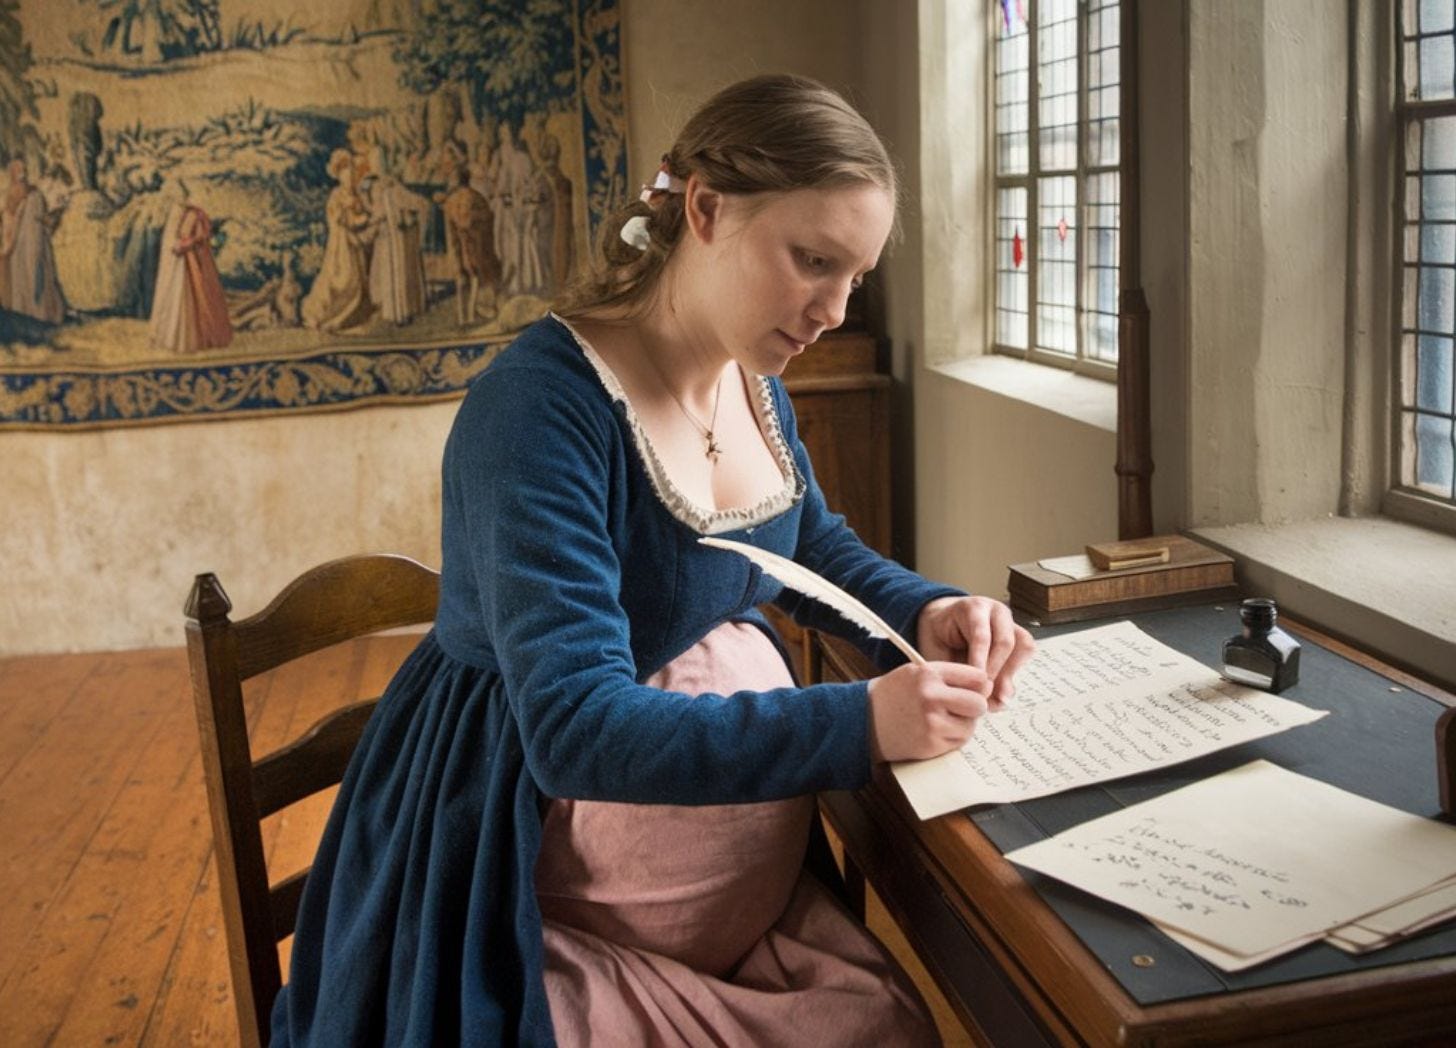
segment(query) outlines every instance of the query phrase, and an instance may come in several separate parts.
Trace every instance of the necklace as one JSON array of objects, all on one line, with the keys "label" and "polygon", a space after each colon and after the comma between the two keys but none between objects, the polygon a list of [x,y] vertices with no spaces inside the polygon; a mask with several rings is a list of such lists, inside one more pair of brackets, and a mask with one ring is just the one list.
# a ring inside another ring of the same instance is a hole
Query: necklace
[{"label": "necklace", "polygon": [[721,449],[715,438],[714,430],[721,397],[723,376],[721,373],[715,392],[712,415],[709,422],[705,424],[689,410],[664,379],[662,383],[684,415],[697,430],[705,442],[705,457],[715,465],[720,457]]}]

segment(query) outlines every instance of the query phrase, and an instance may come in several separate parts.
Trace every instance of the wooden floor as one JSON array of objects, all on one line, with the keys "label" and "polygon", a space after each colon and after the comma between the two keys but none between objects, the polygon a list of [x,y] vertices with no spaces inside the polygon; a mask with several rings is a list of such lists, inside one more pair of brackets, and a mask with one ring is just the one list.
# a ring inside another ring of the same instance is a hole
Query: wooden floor
[{"label": "wooden floor", "polygon": [[[226,948],[213,875],[211,840],[184,652],[180,649],[0,659],[0,1031],[0,1046],[141,1045],[231,1046],[237,1043]],[[309,726],[336,695],[376,695],[416,637],[386,636],[339,646],[258,679],[246,694],[255,752],[263,753]],[[327,813],[328,797],[282,811],[264,825],[269,864],[275,880],[307,864]],[[875,900],[871,899],[869,923],[911,970],[931,1004],[948,1045],[972,1044]]]}]

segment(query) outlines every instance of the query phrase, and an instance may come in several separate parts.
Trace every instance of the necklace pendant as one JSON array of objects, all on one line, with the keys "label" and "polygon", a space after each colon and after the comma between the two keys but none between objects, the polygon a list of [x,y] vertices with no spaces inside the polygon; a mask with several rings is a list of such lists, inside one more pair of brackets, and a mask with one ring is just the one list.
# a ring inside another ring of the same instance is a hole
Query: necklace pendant
[{"label": "necklace pendant", "polygon": [[703,435],[706,443],[705,456],[715,465],[719,459],[721,454],[721,450],[714,437],[712,431],[709,431]]}]

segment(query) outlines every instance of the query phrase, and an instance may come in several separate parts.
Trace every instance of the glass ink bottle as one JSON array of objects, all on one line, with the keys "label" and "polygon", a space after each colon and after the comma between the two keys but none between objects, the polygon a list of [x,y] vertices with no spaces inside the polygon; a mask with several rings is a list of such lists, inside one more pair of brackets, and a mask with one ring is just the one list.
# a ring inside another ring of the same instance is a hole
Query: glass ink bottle
[{"label": "glass ink bottle", "polygon": [[1223,647],[1223,674],[1234,682],[1278,693],[1298,682],[1300,646],[1296,640],[1276,625],[1277,609],[1274,600],[1266,598],[1251,598],[1242,601],[1239,614],[1243,627],[1241,633],[1227,640]]}]

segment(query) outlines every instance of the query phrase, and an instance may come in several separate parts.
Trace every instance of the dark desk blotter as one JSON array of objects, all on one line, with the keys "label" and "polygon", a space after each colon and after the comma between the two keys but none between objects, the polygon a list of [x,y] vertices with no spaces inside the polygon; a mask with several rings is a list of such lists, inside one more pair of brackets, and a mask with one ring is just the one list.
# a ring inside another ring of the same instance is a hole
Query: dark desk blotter
[{"label": "dark desk blotter", "polygon": [[[1005,853],[1073,826],[1260,758],[1391,806],[1429,818],[1440,813],[1435,762],[1434,724],[1445,707],[1310,641],[1303,640],[1299,683],[1283,696],[1332,713],[1319,721],[1157,772],[1035,800],[974,810],[969,817]],[[1443,925],[1398,944],[1356,958],[1320,942],[1241,973],[1226,973],[1195,957],[1131,912],[1033,871],[1021,869],[1027,881],[1116,977],[1134,1000],[1145,1005],[1213,993],[1273,985],[1456,953],[1456,924]],[[1181,608],[1132,616],[1131,620],[1153,637],[1215,668],[1220,664],[1222,640],[1238,631],[1237,604]],[[1156,959],[1153,967],[1134,967],[1130,958],[1142,954]],[[1052,627],[1035,631],[1039,637],[1053,636],[1079,627]]]}]

